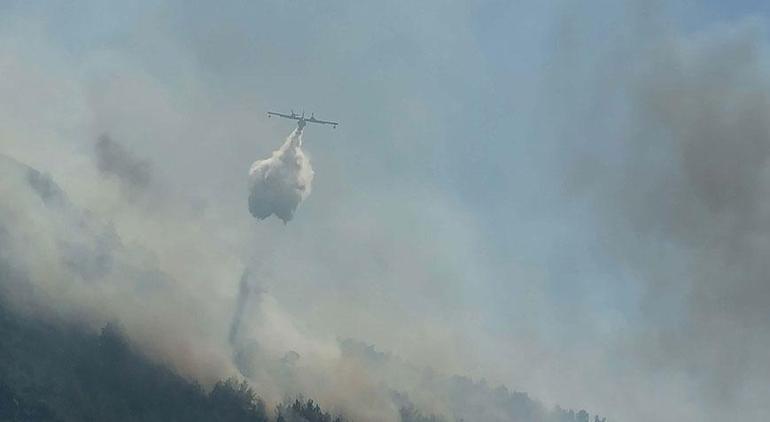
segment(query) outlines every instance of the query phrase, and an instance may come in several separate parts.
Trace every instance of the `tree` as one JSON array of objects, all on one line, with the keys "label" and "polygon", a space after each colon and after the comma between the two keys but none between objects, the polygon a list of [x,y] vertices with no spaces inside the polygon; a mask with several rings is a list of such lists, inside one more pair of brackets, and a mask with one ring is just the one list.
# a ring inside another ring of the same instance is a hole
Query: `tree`
[{"label": "tree", "polygon": [[209,394],[209,402],[218,421],[249,421],[260,422],[268,420],[267,415],[266,408],[263,401],[259,398],[245,380],[239,382],[233,378],[226,379],[228,380],[218,382]]}]

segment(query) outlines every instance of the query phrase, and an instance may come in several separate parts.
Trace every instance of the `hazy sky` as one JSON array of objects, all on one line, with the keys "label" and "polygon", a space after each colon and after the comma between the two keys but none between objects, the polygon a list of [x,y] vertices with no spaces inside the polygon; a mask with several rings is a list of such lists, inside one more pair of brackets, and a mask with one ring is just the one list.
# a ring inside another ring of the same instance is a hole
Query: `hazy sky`
[{"label": "hazy sky", "polygon": [[[767,48],[769,6],[761,1],[402,1],[179,1],[0,2],[0,151],[52,174],[81,204],[98,209],[97,201],[76,178],[79,159],[103,132],[151,165],[163,192],[185,198],[215,232],[217,254],[231,255],[253,268],[265,287],[307,330],[332,337],[355,337],[415,362],[508,385],[550,403],[590,409],[618,421],[761,419],[769,417],[770,361],[761,351],[770,345],[769,287],[762,263],[770,241],[765,183],[770,180],[765,163],[770,82]],[[287,225],[275,219],[258,222],[247,211],[248,166],[277,148],[293,127],[290,121],[265,118],[266,110],[287,111],[291,108],[341,122],[340,128],[307,127],[304,145],[316,171],[312,193]],[[238,290],[235,277],[223,289]]]}]

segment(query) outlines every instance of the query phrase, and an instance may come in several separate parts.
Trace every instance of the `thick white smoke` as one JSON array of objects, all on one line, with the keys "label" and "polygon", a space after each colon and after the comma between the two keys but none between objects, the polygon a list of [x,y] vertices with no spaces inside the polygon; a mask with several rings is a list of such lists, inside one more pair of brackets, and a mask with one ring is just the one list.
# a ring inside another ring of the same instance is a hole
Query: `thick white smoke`
[{"label": "thick white smoke", "polygon": [[273,214],[285,223],[292,219],[294,213],[298,206],[310,193],[314,173],[309,160],[302,150],[302,131],[295,129],[280,148],[274,152],[270,158],[256,161],[252,164],[249,174],[250,187],[249,208],[252,215],[261,220],[266,218]]}]

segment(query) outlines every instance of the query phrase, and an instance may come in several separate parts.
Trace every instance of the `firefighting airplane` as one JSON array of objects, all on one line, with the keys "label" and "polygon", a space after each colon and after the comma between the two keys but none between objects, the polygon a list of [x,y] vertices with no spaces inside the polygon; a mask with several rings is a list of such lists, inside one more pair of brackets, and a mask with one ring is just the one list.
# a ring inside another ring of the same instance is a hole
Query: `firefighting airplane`
[{"label": "firefighting airplane", "polygon": [[325,125],[331,125],[335,130],[339,123],[337,122],[320,120],[315,118],[313,113],[308,119],[303,111],[301,115],[296,113],[292,110],[290,114],[285,114],[276,112],[268,111],[267,113],[268,117],[276,116],[289,119],[296,120],[297,122],[298,130],[301,132],[307,123],[315,123]]}]

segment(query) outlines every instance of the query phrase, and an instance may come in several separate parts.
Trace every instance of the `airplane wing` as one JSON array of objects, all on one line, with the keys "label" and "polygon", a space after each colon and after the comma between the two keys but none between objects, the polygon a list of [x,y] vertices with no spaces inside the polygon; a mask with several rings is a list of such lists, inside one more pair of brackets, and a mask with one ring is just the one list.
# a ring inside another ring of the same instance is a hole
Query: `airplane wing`
[{"label": "airplane wing", "polygon": [[336,122],[330,121],[325,121],[313,118],[314,119],[308,119],[307,121],[309,122],[323,124],[331,125],[335,127],[340,123]]},{"label": "airplane wing", "polygon": [[271,111],[267,112],[268,116],[277,116],[289,119],[298,120],[299,120],[299,117],[285,114],[276,112],[269,112]]}]

